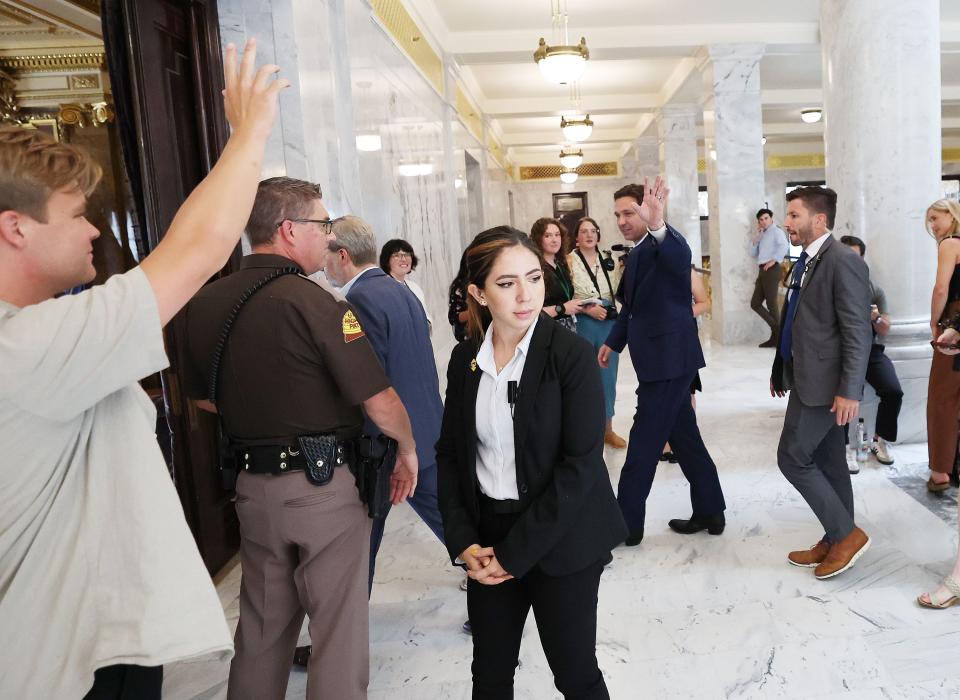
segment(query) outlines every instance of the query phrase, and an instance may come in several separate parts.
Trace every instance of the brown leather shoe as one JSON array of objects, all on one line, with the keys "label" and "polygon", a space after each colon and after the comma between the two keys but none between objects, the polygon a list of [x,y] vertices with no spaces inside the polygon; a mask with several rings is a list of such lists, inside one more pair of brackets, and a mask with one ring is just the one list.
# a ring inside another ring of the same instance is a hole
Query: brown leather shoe
[{"label": "brown leather shoe", "polygon": [[610,446],[617,449],[624,449],[627,445],[626,441],[612,430],[605,432],[604,441],[605,443]]},{"label": "brown leather shoe", "polygon": [[824,538],[808,550],[803,550],[793,551],[788,554],[788,562],[793,565],[800,567],[816,567],[826,559],[831,545]]},{"label": "brown leather shoe", "polygon": [[824,560],[814,571],[816,578],[822,580],[830,578],[843,572],[852,567],[859,558],[870,547],[870,540],[866,533],[858,527],[854,527],[853,531],[841,541],[830,546],[829,552]]}]

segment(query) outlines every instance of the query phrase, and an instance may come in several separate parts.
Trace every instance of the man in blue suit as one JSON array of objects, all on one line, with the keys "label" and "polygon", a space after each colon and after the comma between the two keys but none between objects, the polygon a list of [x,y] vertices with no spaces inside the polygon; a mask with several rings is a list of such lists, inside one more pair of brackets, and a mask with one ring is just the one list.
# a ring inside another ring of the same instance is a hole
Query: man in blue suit
[{"label": "man in blue suit", "polygon": [[636,412],[618,488],[618,500],[630,532],[626,545],[637,546],[643,538],[646,502],[663,446],[668,441],[690,486],[692,517],[670,520],[668,525],[677,532],[691,534],[705,529],[714,536],[723,533],[725,504],[716,468],[703,442],[690,399],[690,387],[696,373],[705,364],[692,311],[691,251],[682,235],[662,220],[669,191],[659,176],[653,186],[630,184],[615,192],[615,212],[622,235],[636,245],[628,256],[621,288],[623,306],[616,323],[598,354],[599,365],[606,366],[611,352],[620,352],[627,345],[639,381]]},{"label": "man in blue suit", "polygon": [[[345,216],[334,221],[325,270],[327,277],[337,285],[356,311],[365,334],[410,416],[420,468],[416,493],[407,500],[443,545],[443,527],[437,499],[437,473],[435,445],[439,438],[443,412],[437,372],[425,310],[412,291],[376,266],[378,252],[375,236],[369,225],[359,217]],[[383,536],[385,521],[383,517],[372,522],[370,557],[370,584],[372,588],[376,557]],[[380,431],[367,419],[366,434],[377,435]]]}]

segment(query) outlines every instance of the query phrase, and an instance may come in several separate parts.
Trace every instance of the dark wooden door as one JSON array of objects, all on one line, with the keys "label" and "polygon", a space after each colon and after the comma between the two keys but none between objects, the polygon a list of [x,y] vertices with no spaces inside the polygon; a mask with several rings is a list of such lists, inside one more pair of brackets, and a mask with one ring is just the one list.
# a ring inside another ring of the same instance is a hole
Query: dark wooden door
[{"label": "dark wooden door", "polygon": [[[143,222],[151,250],[159,242],[181,204],[212,166],[226,139],[227,129],[221,105],[222,69],[216,3],[197,0],[116,0],[104,6],[122,13],[129,54],[129,95],[114,97],[125,100],[136,129],[136,152],[142,184]],[[196,409],[181,391],[180,371],[184,340],[173,323],[164,331],[170,366],[162,375],[167,418],[172,434],[173,476],[188,521],[208,570],[214,574],[235,554],[239,541],[238,527],[231,492],[223,488],[219,474],[216,418]]]}]

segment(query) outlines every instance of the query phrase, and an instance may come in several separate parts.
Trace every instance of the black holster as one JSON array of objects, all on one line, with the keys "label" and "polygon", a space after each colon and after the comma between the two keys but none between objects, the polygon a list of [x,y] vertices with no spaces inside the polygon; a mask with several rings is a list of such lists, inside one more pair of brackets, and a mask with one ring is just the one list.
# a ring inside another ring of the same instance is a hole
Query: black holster
[{"label": "black holster", "polygon": [[355,459],[350,461],[350,469],[354,476],[360,499],[367,507],[369,517],[375,519],[386,517],[390,506],[390,478],[396,462],[398,442],[382,434],[374,438],[365,435],[358,438]]}]

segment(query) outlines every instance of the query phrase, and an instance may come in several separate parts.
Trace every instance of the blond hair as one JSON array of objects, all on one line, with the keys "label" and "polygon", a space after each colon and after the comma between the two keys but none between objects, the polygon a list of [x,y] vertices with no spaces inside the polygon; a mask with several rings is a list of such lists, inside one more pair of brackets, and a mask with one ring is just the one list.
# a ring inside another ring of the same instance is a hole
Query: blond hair
[{"label": "blond hair", "polygon": [[[954,220],[953,227],[950,234],[957,234],[960,227],[960,202],[950,199],[943,198],[935,201],[926,210],[927,215],[932,210],[950,214]],[[929,234],[935,238],[937,237],[930,228],[929,220],[925,220],[925,227]]]},{"label": "blond hair", "polygon": [[86,152],[75,146],[56,142],[52,137],[38,130],[20,127],[1,127],[0,132],[0,212],[13,210],[27,215],[38,221],[46,222],[48,200],[53,192],[65,188],[80,191],[87,197],[94,191],[102,175],[102,169]]}]

